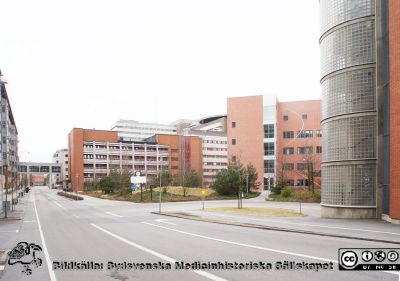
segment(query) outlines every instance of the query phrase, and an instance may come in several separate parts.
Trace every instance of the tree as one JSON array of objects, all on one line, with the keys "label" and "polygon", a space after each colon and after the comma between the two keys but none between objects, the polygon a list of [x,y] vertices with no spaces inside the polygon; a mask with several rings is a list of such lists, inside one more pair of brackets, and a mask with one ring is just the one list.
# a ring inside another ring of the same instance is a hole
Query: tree
[{"label": "tree", "polygon": [[[252,165],[254,164],[249,163],[244,171],[245,180],[246,182],[246,186],[248,183],[248,191],[251,191],[251,189],[254,189],[260,185],[260,182],[256,181],[258,180],[258,174],[256,168]],[[245,186],[247,192],[247,185],[246,187]]]},{"label": "tree", "polygon": [[171,184],[172,180],[172,176],[169,170],[164,170],[162,171],[161,171],[157,174],[156,181],[158,184],[159,186],[160,184],[163,189],[162,192],[165,193],[167,192],[167,187]]},{"label": "tree", "polygon": [[242,190],[244,181],[243,182],[244,177],[243,176],[244,172],[243,167],[238,161],[230,161],[226,170],[224,170],[218,173],[212,187],[218,194],[223,195],[231,195],[238,194]]},{"label": "tree", "polygon": [[192,169],[184,174],[183,182],[182,186],[183,192],[183,196],[185,197],[187,193],[189,187],[199,187],[201,184],[201,180],[199,176],[196,172],[196,171]]},{"label": "tree", "polygon": [[276,160],[276,166],[277,164],[276,171],[276,181],[275,185],[272,190],[272,192],[279,195],[283,189],[287,187],[287,173],[291,171],[291,170],[290,168],[289,170],[287,165],[291,165],[293,163],[287,163],[286,156],[285,154],[281,155],[279,159]]},{"label": "tree", "polygon": [[308,190],[311,191],[312,195],[316,194],[315,193],[315,184],[316,186],[315,177],[315,172],[314,170],[317,165],[317,162],[320,161],[319,157],[315,155],[311,154],[306,154],[303,158],[304,169],[298,169],[298,173],[301,174],[306,181],[307,182]]},{"label": "tree", "polygon": [[118,170],[111,170],[109,175],[105,177],[104,177],[100,180],[98,185],[103,192],[107,194],[118,192],[121,194],[125,194],[129,193],[130,189],[130,179],[132,175],[133,174],[129,171],[125,170],[120,171]]}]

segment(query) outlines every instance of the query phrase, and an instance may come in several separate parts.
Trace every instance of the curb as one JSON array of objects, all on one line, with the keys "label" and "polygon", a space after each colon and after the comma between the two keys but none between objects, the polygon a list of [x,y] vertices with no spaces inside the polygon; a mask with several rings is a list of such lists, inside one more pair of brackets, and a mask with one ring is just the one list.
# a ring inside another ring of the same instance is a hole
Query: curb
[{"label": "curb", "polygon": [[166,213],[150,212],[153,214],[166,216],[173,217],[190,220],[206,222],[227,225],[259,229],[265,230],[287,232],[312,235],[329,237],[345,239],[360,240],[364,241],[375,242],[400,245],[400,241],[396,241],[379,239],[360,237],[351,236],[334,234],[321,232],[311,231],[278,227],[263,225],[247,223],[220,220],[201,217],[184,213]]}]

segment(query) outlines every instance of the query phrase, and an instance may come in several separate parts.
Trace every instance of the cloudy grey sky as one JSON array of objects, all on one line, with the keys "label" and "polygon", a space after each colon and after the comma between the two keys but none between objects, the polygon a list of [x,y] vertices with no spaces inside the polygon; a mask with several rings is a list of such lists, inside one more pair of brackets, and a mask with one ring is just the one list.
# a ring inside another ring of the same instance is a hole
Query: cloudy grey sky
[{"label": "cloudy grey sky", "polygon": [[51,161],[52,153],[59,148],[67,147],[67,136],[72,127],[110,129],[115,120],[122,119],[167,123],[180,118],[194,119],[208,115],[226,113],[226,97],[260,94],[275,94],[281,101],[320,98],[319,75],[319,21],[318,0],[145,0],[34,0],[2,0],[1,5],[0,30],[0,67],[8,82],[7,88],[19,132],[21,160]]}]

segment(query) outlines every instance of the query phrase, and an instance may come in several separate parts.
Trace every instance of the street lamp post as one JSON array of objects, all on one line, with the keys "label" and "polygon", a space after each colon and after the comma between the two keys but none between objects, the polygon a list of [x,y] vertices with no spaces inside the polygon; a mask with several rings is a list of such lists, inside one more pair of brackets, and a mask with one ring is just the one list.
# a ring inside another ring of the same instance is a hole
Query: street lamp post
[{"label": "street lamp post", "polygon": [[162,183],[162,172],[160,172],[160,182],[159,197],[159,213],[161,213],[161,209],[162,197],[162,193],[161,191],[162,187],[161,189]]}]

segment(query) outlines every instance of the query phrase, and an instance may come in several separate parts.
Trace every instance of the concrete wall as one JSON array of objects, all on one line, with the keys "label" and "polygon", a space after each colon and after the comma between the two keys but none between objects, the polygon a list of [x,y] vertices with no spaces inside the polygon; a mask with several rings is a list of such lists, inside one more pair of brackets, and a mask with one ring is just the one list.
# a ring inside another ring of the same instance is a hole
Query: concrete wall
[{"label": "concrete wall", "polygon": [[[259,189],[261,190],[263,186],[264,163],[263,158],[264,154],[263,139],[263,96],[250,96],[246,97],[240,97],[228,98],[227,103],[227,111],[228,115],[227,120],[228,157],[230,161],[234,155],[244,165],[251,163],[256,168],[258,175]],[[232,127],[232,122],[235,122],[236,126]],[[236,140],[236,144],[232,144],[232,140]]]}]

